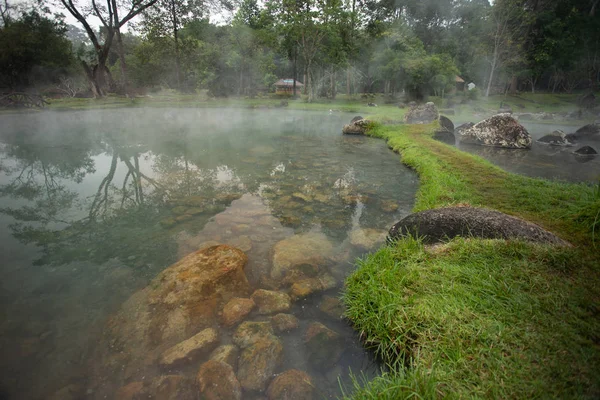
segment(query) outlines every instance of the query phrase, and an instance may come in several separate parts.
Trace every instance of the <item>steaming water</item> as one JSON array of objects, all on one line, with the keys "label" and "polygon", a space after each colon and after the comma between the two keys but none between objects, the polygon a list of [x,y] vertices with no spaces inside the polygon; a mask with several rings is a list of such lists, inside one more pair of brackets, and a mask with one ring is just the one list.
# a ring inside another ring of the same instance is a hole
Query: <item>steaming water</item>
[{"label": "steaming water", "polygon": [[[300,319],[300,328],[282,336],[285,358],[281,371],[293,368],[305,370],[314,378],[320,394],[328,398],[339,394],[338,375],[347,380],[348,370],[376,374],[378,367],[362,348],[354,331],[345,323],[328,316],[317,308],[324,295],[337,296],[344,277],[353,270],[353,259],[366,251],[350,243],[349,232],[362,228],[386,229],[411,211],[418,180],[379,139],[341,136],[340,129],[349,116],[265,110],[255,111],[164,109],[1,115],[0,238],[1,253],[0,398],[44,398],[67,385],[89,398],[96,398],[94,383],[89,380],[91,356],[108,316],[118,311],[119,305],[169,265],[209,240],[243,247],[249,259],[246,272],[253,287],[258,288],[270,268],[272,247],[280,240],[306,232],[323,232],[334,247],[339,261],[330,269],[339,287],[295,303],[291,311]],[[308,365],[301,337],[309,321],[320,321],[339,333],[346,350],[335,368],[321,368]],[[214,205],[207,211],[195,213],[188,205],[196,198]]]},{"label": "steaming water", "polygon": [[551,146],[536,142],[542,137],[551,133],[556,130],[561,130],[566,133],[572,133],[578,128],[571,126],[520,122],[528,131],[534,141],[530,150],[503,149],[492,147],[456,143],[461,150],[480,156],[508,171],[532,177],[575,182],[597,182],[600,178],[600,156],[592,157],[583,157],[575,155],[573,151],[585,145],[593,147],[596,151],[600,151],[600,143],[591,141],[580,141],[572,147],[563,147]]}]

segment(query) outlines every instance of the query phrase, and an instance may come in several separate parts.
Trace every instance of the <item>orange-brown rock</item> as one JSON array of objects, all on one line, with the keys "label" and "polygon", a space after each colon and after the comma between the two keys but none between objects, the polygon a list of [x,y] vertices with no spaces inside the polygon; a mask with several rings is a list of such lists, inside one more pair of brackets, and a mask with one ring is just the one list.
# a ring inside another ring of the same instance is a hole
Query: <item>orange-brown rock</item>
[{"label": "orange-brown rock", "polygon": [[339,334],[318,322],[312,322],[308,327],[304,337],[307,350],[307,355],[310,363],[317,366],[334,365],[340,358],[344,349],[344,345]]},{"label": "orange-brown rock", "polygon": [[298,328],[299,324],[298,317],[297,319],[294,315],[281,313],[272,317],[271,320],[272,325],[277,332],[286,332]]},{"label": "orange-brown rock", "polygon": [[135,381],[137,382],[132,382],[122,387],[117,391],[115,396],[115,400],[135,400],[143,395],[142,391],[143,391],[144,386],[143,382]]},{"label": "orange-brown rock", "polygon": [[241,321],[253,310],[256,305],[253,299],[245,298],[235,298],[231,300],[224,306],[221,319],[223,325],[228,326],[232,326]]},{"label": "orange-brown rock", "polygon": [[302,371],[293,369],[284,372],[276,377],[269,386],[267,392],[267,396],[268,400],[312,400],[314,395],[315,388],[309,375]]},{"label": "orange-brown rock", "polygon": [[201,366],[197,377],[201,398],[207,400],[240,400],[242,396],[242,388],[230,364],[219,361],[209,360]]},{"label": "orange-brown rock", "polygon": [[[97,346],[98,352],[93,361],[93,375],[99,379],[99,392],[112,398],[117,388],[133,380],[138,380],[150,373],[166,350],[192,337],[205,329],[216,325],[219,308],[234,297],[247,297],[251,289],[243,270],[248,258],[241,250],[225,245],[218,245],[194,252],[164,270],[145,288],[133,294],[109,320],[103,342]],[[112,392],[110,387],[103,387],[107,382],[111,382]]]},{"label": "orange-brown rock", "polygon": [[259,289],[253,293],[251,297],[258,307],[258,312],[261,314],[268,314],[290,310],[291,302],[289,295],[282,292]]},{"label": "orange-brown rock", "polygon": [[283,358],[283,347],[280,340],[274,336],[265,336],[253,343],[243,350],[238,363],[238,378],[244,390],[249,391],[263,391],[272,377],[274,373],[281,363]]}]

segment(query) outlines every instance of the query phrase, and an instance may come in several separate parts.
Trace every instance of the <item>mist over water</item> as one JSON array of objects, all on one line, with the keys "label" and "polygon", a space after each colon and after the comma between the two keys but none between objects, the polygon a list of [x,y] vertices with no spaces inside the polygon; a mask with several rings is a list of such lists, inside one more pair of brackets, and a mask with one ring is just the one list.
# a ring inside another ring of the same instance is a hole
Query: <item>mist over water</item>
[{"label": "mist over water", "polygon": [[597,183],[600,178],[600,156],[591,157],[579,156],[573,153],[577,149],[587,145],[598,150],[598,141],[580,140],[572,146],[553,146],[536,141],[558,129],[566,134],[573,133],[577,130],[578,126],[519,121],[531,135],[533,141],[531,149],[526,150],[514,149],[508,149],[460,143],[456,140],[457,147],[462,150],[482,157],[507,171],[531,177],[572,182],[584,182]]},{"label": "mist over water", "polygon": [[[109,110],[1,116],[0,179],[1,306],[0,347],[1,389],[14,399],[41,399],[68,385],[76,385],[90,398],[102,398],[96,383],[90,377],[90,367],[97,362],[98,344],[108,316],[115,313],[123,302],[168,266],[208,242],[228,243],[242,249],[249,256],[245,271],[253,289],[265,287],[264,278],[270,271],[273,246],[281,240],[300,234],[323,234],[335,250],[338,262],[329,268],[337,287],[294,303],[291,311],[301,322],[297,331],[281,334],[285,349],[282,371],[293,368],[309,371],[323,397],[339,395],[338,375],[347,380],[348,369],[374,375],[379,368],[362,348],[354,331],[345,322],[333,319],[317,309],[324,295],[337,297],[344,278],[354,269],[353,260],[367,250],[350,240],[349,233],[366,228],[385,230],[411,211],[418,182],[415,173],[405,168],[380,139],[341,136],[340,129],[349,116],[299,112],[168,109]],[[307,364],[302,337],[308,322],[319,321],[338,332],[345,351],[335,368],[317,368]],[[224,337],[232,332],[222,329]]]}]

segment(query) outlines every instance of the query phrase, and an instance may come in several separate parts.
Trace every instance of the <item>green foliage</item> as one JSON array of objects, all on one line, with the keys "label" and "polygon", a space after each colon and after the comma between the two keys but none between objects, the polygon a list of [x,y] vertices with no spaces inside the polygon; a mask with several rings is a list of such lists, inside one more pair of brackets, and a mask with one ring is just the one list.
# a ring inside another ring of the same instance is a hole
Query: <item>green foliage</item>
[{"label": "green foliage", "polygon": [[472,101],[478,100],[480,96],[480,92],[479,88],[475,87],[475,88],[465,91],[465,96],[470,100],[474,100]]},{"label": "green foliage", "polygon": [[66,26],[60,21],[50,19],[35,11],[30,11],[21,15],[19,19],[11,21],[0,28],[0,86],[20,89],[38,83],[47,83],[58,82],[59,76],[66,74],[66,70],[73,62],[71,44],[65,36]]}]

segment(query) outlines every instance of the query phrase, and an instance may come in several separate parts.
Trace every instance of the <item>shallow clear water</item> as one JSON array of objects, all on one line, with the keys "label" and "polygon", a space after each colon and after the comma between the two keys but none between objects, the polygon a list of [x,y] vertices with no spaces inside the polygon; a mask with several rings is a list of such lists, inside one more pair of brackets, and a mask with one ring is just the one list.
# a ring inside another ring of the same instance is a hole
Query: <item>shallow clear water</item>
[{"label": "shallow clear water", "polygon": [[589,145],[600,152],[600,141],[587,141],[583,140],[571,147],[558,147],[536,142],[542,137],[550,134],[555,130],[561,130],[567,134],[575,132],[578,127],[535,123],[520,121],[532,137],[533,141],[531,150],[506,149],[484,146],[457,143],[457,147],[464,151],[480,156],[508,171],[533,177],[574,182],[598,182],[600,178],[600,156],[586,157],[575,155],[573,151],[585,145]]},{"label": "shallow clear water", "polygon": [[[344,277],[354,269],[352,261],[367,250],[349,239],[349,234],[363,228],[386,230],[411,210],[417,185],[416,175],[403,166],[382,140],[341,136],[341,126],[352,116],[270,110],[252,111],[173,109],[139,109],[9,115],[0,116],[0,241],[1,251],[0,288],[0,398],[30,399],[45,398],[68,385],[85,398],[102,398],[90,372],[107,317],[117,312],[123,302],[150,282],[159,272],[207,242],[228,243],[243,249],[249,258],[245,272],[254,289],[268,286],[264,279],[271,267],[273,246],[281,240],[303,233],[323,233],[335,250],[336,263],[329,267],[338,287],[294,303],[291,312],[300,319],[300,328],[281,336],[285,346],[282,370],[295,368],[307,371],[314,378],[319,394],[329,398],[339,394],[338,376],[345,381],[349,369],[375,375],[378,367],[360,345],[356,333],[345,323],[328,316],[317,308],[324,296],[338,296]],[[317,368],[306,363],[302,337],[307,323],[318,320],[339,333],[345,350],[335,368]],[[197,213],[190,204],[200,200],[205,207]]]}]

